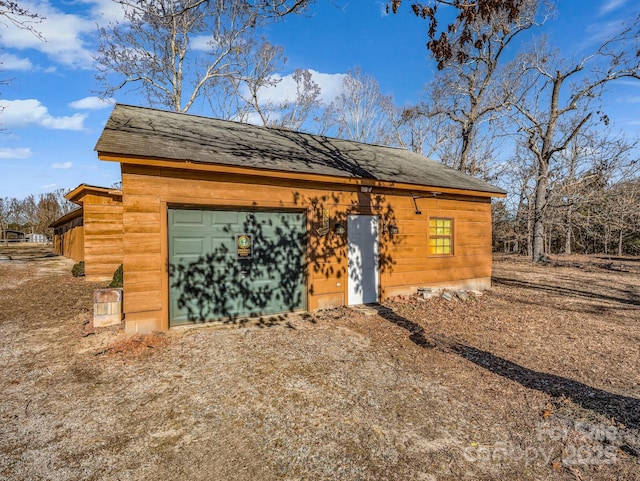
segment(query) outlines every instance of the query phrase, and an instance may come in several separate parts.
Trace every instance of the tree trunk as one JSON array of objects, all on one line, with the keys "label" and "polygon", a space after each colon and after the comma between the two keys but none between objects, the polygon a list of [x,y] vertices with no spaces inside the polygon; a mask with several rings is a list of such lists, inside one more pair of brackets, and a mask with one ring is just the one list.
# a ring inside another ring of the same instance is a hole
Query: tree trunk
[{"label": "tree trunk", "polygon": [[534,263],[542,263],[546,261],[545,250],[545,232],[544,219],[546,208],[547,180],[547,163],[541,160],[538,169],[538,179],[536,183],[535,194],[535,199],[533,221],[533,246],[532,259]]},{"label": "tree trunk", "polygon": [[462,146],[460,154],[460,158],[458,168],[459,171],[466,173],[470,175],[474,175],[474,172],[471,172],[469,168],[469,155],[471,147],[471,143],[472,129],[466,125],[463,126],[461,135],[462,141]]},{"label": "tree trunk", "polygon": [[623,250],[623,229],[620,229],[619,233],[618,244],[618,256],[622,256]]},{"label": "tree trunk", "polygon": [[533,210],[530,205],[527,214],[527,231],[526,235],[527,243],[527,255],[532,258],[533,252]]},{"label": "tree trunk", "polygon": [[571,206],[567,211],[566,221],[565,242],[564,254],[569,256],[572,252],[572,236],[571,217],[572,219]]}]

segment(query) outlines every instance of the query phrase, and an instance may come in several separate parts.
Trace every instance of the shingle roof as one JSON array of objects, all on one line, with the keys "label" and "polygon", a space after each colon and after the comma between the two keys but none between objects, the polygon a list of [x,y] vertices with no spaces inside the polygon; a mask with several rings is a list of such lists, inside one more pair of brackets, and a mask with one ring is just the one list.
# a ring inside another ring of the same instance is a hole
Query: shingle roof
[{"label": "shingle roof", "polygon": [[505,194],[503,190],[420,155],[406,150],[308,134],[147,108],[118,104],[114,109],[95,148],[101,154],[116,154],[181,161],[228,165],[289,172],[375,180],[434,187],[460,189],[499,194]]}]

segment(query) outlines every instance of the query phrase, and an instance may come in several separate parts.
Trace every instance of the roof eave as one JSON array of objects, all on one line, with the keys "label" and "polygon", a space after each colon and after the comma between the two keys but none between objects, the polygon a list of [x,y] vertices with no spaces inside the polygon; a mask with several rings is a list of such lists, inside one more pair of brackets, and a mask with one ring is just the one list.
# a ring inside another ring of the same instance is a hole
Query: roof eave
[{"label": "roof eave", "polygon": [[53,221],[48,227],[50,228],[54,228],[82,215],[83,215],[83,207],[79,207]]},{"label": "roof eave", "polygon": [[66,199],[78,205],[82,205],[83,201],[83,197],[90,193],[105,194],[115,196],[122,196],[122,190],[120,189],[109,188],[85,184],[81,184],[75,188],[65,195]]},{"label": "roof eave", "polygon": [[354,177],[346,177],[285,171],[281,170],[250,168],[222,164],[197,162],[189,160],[172,160],[161,158],[135,156],[124,154],[97,151],[99,160],[116,162],[127,164],[178,169],[185,169],[221,173],[237,174],[261,177],[288,179],[313,182],[336,183],[344,185],[358,185],[426,192],[437,195],[441,193],[483,197],[492,197],[505,198],[507,193],[501,190],[491,191],[446,187],[441,186],[403,183],[383,180]]}]

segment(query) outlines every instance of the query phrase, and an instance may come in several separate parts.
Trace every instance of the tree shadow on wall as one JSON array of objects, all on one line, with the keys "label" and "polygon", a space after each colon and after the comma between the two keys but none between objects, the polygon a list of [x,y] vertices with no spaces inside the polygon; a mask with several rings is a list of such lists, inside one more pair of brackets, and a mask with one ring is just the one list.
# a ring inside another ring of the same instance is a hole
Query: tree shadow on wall
[{"label": "tree shadow on wall", "polygon": [[[280,202],[280,211],[269,219],[268,213],[255,210],[242,212],[243,220],[239,225],[230,223],[216,226],[223,232],[212,243],[212,248],[196,258],[175,256],[169,261],[170,297],[170,322],[171,326],[221,320],[227,323],[244,323],[250,318],[306,310],[307,286],[311,295],[324,294],[341,296],[346,281],[355,289],[359,289],[367,280],[362,278],[363,272],[357,269],[349,271],[347,256],[348,232],[340,232],[338,226],[346,228],[349,214],[363,213],[377,216],[380,224],[378,267],[380,273],[390,272],[394,264],[391,246],[400,243],[385,233],[384,226],[396,222],[393,209],[385,201],[384,196],[359,193],[353,196],[350,204],[344,204],[344,197],[335,192],[319,196],[306,196],[294,190],[292,202],[286,203]],[[251,237],[251,257],[246,259],[237,256],[236,235],[241,233]],[[300,222],[293,219],[300,215]]]},{"label": "tree shadow on wall", "polygon": [[[397,224],[394,209],[386,200],[384,195],[350,191],[352,202],[345,205],[344,199],[335,193],[317,196],[305,197],[298,192],[294,193],[294,205],[309,206],[309,243],[307,268],[310,279],[310,295],[331,294],[326,287],[321,291],[315,288],[317,281],[335,280],[337,284],[348,283],[351,291],[360,291],[373,284],[371,279],[364,278],[366,274],[364,270],[356,267],[349,270],[350,263],[362,264],[361,253],[349,254],[349,215],[369,215],[377,217],[378,223],[374,235],[378,243],[376,258],[377,272],[381,274],[392,272],[395,263],[392,252],[394,247],[400,244],[400,239],[389,235],[386,225]],[[343,285],[333,287],[334,294],[342,293],[344,289]],[[328,222],[324,223],[324,210],[329,212]],[[342,233],[337,232],[341,227]],[[349,300],[344,298],[345,303]]]},{"label": "tree shadow on wall", "polygon": [[[242,212],[245,219],[240,226],[223,225],[221,237],[212,249],[194,260],[171,262],[169,266],[170,286],[172,290],[170,312],[172,325],[184,324],[217,320],[234,323],[242,319],[305,309],[305,291],[306,267],[304,263],[306,236],[304,225],[304,214],[292,213],[269,218],[257,212]],[[251,240],[250,249],[239,256],[236,246],[237,234],[246,234]],[[297,217],[302,218],[302,224],[295,222]]]}]

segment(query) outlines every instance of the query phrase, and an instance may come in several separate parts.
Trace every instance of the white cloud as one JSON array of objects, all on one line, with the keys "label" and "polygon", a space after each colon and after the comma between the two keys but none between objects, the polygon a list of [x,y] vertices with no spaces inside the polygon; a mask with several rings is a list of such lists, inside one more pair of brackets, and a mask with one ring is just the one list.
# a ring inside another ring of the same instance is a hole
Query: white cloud
[{"label": "white cloud", "polygon": [[603,3],[603,4],[600,9],[600,15],[604,15],[624,6],[627,2],[627,0],[608,0]]},{"label": "white cloud", "polygon": [[581,43],[581,49],[591,48],[595,45],[600,45],[605,41],[613,37],[620,32],[620,22],[615,20],[613,21],[605,21],[588,25],[586,29],[587,34]]},{"label": "white cloud", "polygon": [[122,6],[118,3],[112,0],[84,0],[84,3],[91,5],[91,16],[95,22],[103,25],[112,21],[123,21],[124,18]]},{"label": "white cloud", "polygon": [[334,100],[336,96],[340,93],[342,86],[343,79],[345,78],[346,74],[329,74],[321,73],[311,70],[313,79],[321,88],[321,95],[324,102],[330,102]]},{"label": "white cloud", "polygon": [[57,187],[57,184],[47,184],[43,186],[42,185],[42,189],[50,189],[54,187]]},{"label": "white cloud", "polygon": [[[288,100],[294,100],[296,93],[296,84],[292,74],[282,77],[276,74],[273,79],[279,81],[276,85],[261,89],[259,94],[262,102],[269,102],[279,103]],[[317,83],[321,90],[321,98],[323,102],[328,103],[334,100],[340,91],[342,82],[346,74],[333,74],[321,73],[310,69],[313,81]]]},{"label": "white cloud", "polygon": [[20,58],[11,54],[5,53],[0,55],[0,63],[2,66],[2,70],[11,70],[28,71],[33,69],[33,65],[29,59],[25,58]]},{"label": "white cloud", "polygon": [[31,148],[0,148],[0,159],[26,159],[31,157],[32,153]]},{"label": "white cloud", "polygon": [[63,12],[46,1],[36,3],[31,1],[21,2],[20,6],[42,17],[42,22],[33,24],[33,28],[42,35],[44,41],[29,31],[21,29],[10,23],[5,24],[0,42],[3,47],[18,50],[34,49],[45,54],[57,63],[61,63],[78,68],[90,68],[92,64],[91,52],[87,47],[83,36],[95,34],[95,21],[85,16]]},{"label": "white cloud", "polygon": [[616,83],[618,85],[622,85],[636,88],[640,88],[640,84],[637,80],[625,79],[620,79],[622,80],[617,80]]},{"label": "white cloud", "polygon": [[640,96],[625,96],[617,98],[617,102],[625,104],[629,104],[640,103]]},{"label": "white cloud", "polygon": [[51,165],[52,168],[57,169],[69,169],[73,166],[72,162],[65,162],[61,163],[55,163]]},{"label": "white cloud", "polygon": [[210,35],[201,35],[192,37],[189,44],[192,49],[202,51],[207,51],[211,50],[211,42],[213,41],[213,37]]},{"label": "white cloud", "polygon": [[90,96],[70,103],[69,107],[76,109],[93,110],[98,110],[110,107],[114,104],[114,100],[109,100],[101,99],[100,97]]},{"label": "white cloud", "polygon": [[49,129],[60,130],[69,130],[78,131],[84,129],[84,121],[87,115],[77,113],[71,116],[64,116],[56,117],[51,115],[46,107],[37,100],[33,99],[25,100],[0,100],[0,108],[4,109],[0,114],[0,123],[7,127],[25,127],[29,125],[35,125]]}]

